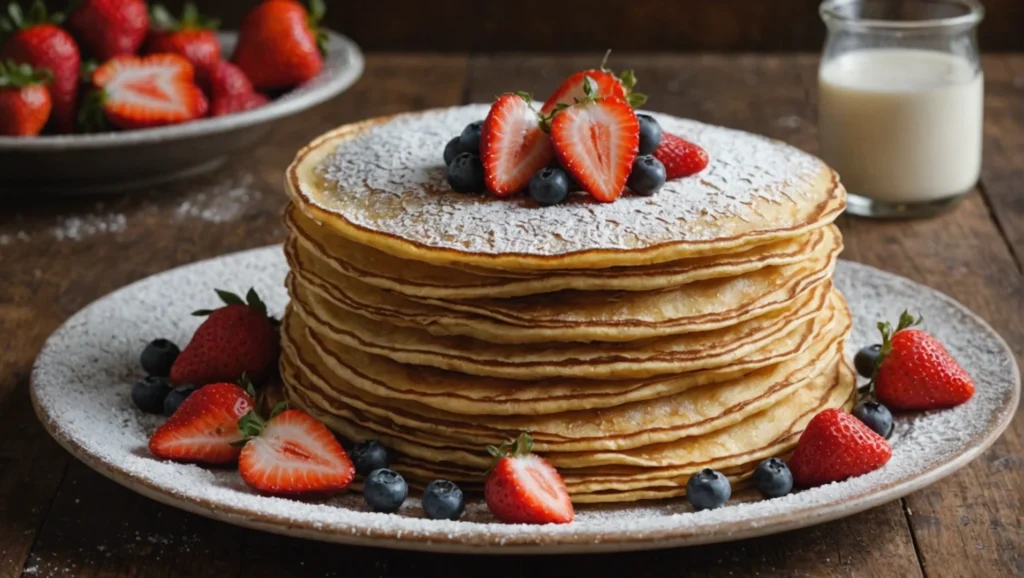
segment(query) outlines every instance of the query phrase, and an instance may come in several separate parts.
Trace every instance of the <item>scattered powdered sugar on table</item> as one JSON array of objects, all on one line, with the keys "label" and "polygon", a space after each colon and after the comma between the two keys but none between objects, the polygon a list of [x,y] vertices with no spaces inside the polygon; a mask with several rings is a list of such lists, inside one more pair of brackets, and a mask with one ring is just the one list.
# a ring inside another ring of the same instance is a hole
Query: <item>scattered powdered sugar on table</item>
[{"label": "scattered powdered sugar on table", "polygon": [[195,193],[181,203],[176,210],[176,215],[180,218],[196,218],[213,223],[223,223],[238,219],[253,202],[261,198],[262,194],[258,188],[253,187],[256,178],[250,172],[239,172],[228,177],[209,188]]},{"label": "scattered powdered sugar on table", "polygon": [[69,240],[78,241],[100,234],[123,232],[127,226],[127,217],[121,213],[93,213],[80,216],[73,216],[61,218],[59,224],[51,229],[53,236],[59,241]]},{"label": "scattered powdered sugar on table", "polygon": [[977,380],[977,394],[967,403],[954,409],[898,417],[891,461],[881,469],[864,476],[766,501],[753,500],[747,491],[723,509],[693,513],[684,499],[600,507],[581,507],[573,525],[537,527],[494,523],[481,501],[470,502],[462,522],[423,520],[417,499],[410,499],[397,516],[369,512],[358,494],[347,494],[319,503],[260,496],[245,487],[236,472],[159,461],[147,454],[146,440],[162,419],[135,411],[129,400],[130,383],[141,377],[137,355],[147,341],[160,335],[184,344],[199,321],[187,312],[215,302],[214,287],[222,287],[224,279],[234,280],[236,292],[254,285],[275,314],[280,314],[287,300],[282,284],[287,268],[279,247],[269,247],[205,261],[151,277],[106,296],[76,314],[50,338],[37,360],[32,379],[34,394],[44,421],[61,443],[89,465],[123,482],[130,478],[138,491],[176,506],[235,523],[326,540],[424,548],[425,541],[443,543],[444,548],[469,550],[481,546],[504,545],[511,550],[565,543],[580,552],[599,542],[603,548],[628,549],[713,541],[778,529],[779,516],[795,516],[799,526],[836,517],[843,506],[849,513],[887,501],[935,479],[951,461],[960,466],[980,452],[980,444],[1012,416],[1018,376],[1014,360],[1004,343],[966,309],[939,293],[896,276],[848,262],[839,262],[835,279],[854,312],[855,326],[848,350],[876,340],[874,322],[882,318],[895,320],[905,305],[913,306],[925,315],[925,329],[937,335]]},{"label": "scattered powdered sugar on table", "polygon": [[342,142],[317,168],[336,188],[308,193],[316,203],[343,216],[356,225],[394,235],[432,247],[486,253],[560,254],[595,249],[627,249],[680,241],[709,241],[755,230],[784,228],[798,224],[832,193],[810,184],[826,170],[818,159],[791,146],[753,134],[654,113],[664,130],[696,142],[708,151],[711,164],[697,176],[669,181],[657,195],[646,197],[628,194],[609,204],[598,203],[585,194],[574,195],[567,203],[541,209],[523,195],[508,199],[453,193],[447,183],[441,155],[446,143],[468,123],[486,117],[488,105],[471,105],[400,116]]}]

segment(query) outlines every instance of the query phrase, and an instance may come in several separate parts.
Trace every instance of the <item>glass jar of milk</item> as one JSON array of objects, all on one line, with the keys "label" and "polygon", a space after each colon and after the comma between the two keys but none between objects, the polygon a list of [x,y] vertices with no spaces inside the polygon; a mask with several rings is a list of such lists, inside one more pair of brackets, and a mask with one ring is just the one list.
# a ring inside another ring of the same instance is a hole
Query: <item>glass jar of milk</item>
[{"label": "glass jar of milk", "polygon": [[829,31],[819,71],[819,118],[821,155],[837,171],[848,192],[848,213],[880,217],[907,217],[933,214],[955,204],[978,182],[982,152],[983,81],[975,30],[983,15],[983,7],[974,0],[825,0],[819,11]]}]

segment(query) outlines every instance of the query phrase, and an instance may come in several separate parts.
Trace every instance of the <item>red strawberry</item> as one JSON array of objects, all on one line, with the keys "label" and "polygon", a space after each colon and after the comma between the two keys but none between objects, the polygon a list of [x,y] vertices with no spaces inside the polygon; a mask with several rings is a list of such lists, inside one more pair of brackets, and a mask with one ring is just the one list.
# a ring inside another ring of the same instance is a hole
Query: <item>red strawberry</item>
[{"label": "red strawberry", "polygon": [[621,80],[610,72],[602,69],[592,69],[575,73],[568,77],[554,92],[542,106],[540,113],[545,116],[550,115],[560,103],[569,106],[586,99],[587,95],[584,90],[584,81],[586,77],[590,78],[595,88],[592,95],[597,98],[606,97],[619,97],[626,100],[629,92]]},{"label": "red strawberry", "polygon": [[638,149],[639,139],[639,122],[630,104],[621,98],[604,98],[596,100],[588,100],[567,108],[556,114],[551,125],[551,136],[557,157],[560,163],[586,191],[601,202],[612,202],[618,198],[624,189]]},{"label": "red strawberry", "polygon": [[150,54],[159,53],[173,53],[185,57],[193,66],[197,78],[201,81],[221,60],[221,46],[215,30],[219,25],[219,21],[202,16],[194,4],[190,2],[185,4],[181,18],[177,20],[166,8],[158,4],[153,6],[152,11],[153,27],[145,44],[145,52]]},{"label": "red strawberry", "polygon": [[242,450],[239,459],[239,471],[244,482],[260,492],[277,495],[297,495],[306,494],[329,495],[345,489],[354,478],[355,470],[351,461],[338,441],[326,426],[306,413],[298,410],[285,410],[283,405],[278,405],[267,422],[251,411],[239,421],[239,426],[249,439]]},{"label": "red strawberry", "polygon": [[498,460],[485,481],[485,499],[490,512],[502,522],[511,523],[538,524],[554,523],[558,524],[571,523],[574,518],[574,510],[564,482],[554,467],[544,459],[531,453],[533,442],[528,434],[523,433],[517,440],[504,443],[500,447],[488,446],[488,452]]},{"label": "red strawberry", "polygon": [[37,69],[48,69],[52,75],[52,80],[48,87],[52,101],[51,128],[60,133],[70,133],[74,131],[78,96],[81,59],[78,47],[71,35],[51,22],[43,3],[37,0],[27,14],[23,14],[17,3],[8,4],[8,18],[0,19],[0,29],[12,32],[0,49],[0,60],[8,59],[27,64]]},{"label": "red strawberry", "polygon": [[233,293],[217,290],[218,294],[227,305],[213,311],[205,310],[195,311],[195,315],[208,317],[198,328],[187,345],[172,365],[169,378],[173,384],[199,384],[236,380],[246,376],[255,383],[262,384],[273,372],[278,359],[279,345],[278,327],[275,321],[267,315],[267,309],[254,290],[250,289],[244,301]]},{"label": "red strawberry", "polygon": [[881,402],[894,409],[913,410],[924,410],[951,407],[965,402],[973,396],[975,385],[970,376],[952,357],[936,338],[922,330],[909,328],[921,321],[904,311],[894,333],[889,323],[878,323],[882,336],[882,344],[873,378],[875,394]]},{"label": "red strawberry", "polygon": [[851,415],[839,409],[828,409],[816,415],[810,422],[800,438],[788,465],[798,485],[813,486],[839,481],[873,471],[887,463],[891,456],[891,449],[887,441]]},{"label": "red strawberry", "polygon": [[498,98],[491,108],[481,128],[481,159],[484,169],[485,180],[488,190],[500,197],[508,196],[525,189],[534,174],[549,163],[554,155],[550,139],[540,127],[538,116],[530,107],[528,101],[522,95],[508,94]]},{"label": "red strawberry", "polygon": [[215,100],[212,104],[210,110],[210,116],[215,117],[242,112],[263,106],[270,101],[267,97],[259,93],[253,92],[247,94],[229,95]]},{"label": "red strawberry", "polygon": [[154,433],[149,442],[149,450],[155,456],[176,461],[218,464],[233,462],[237,459],[241,450],[236,444],[244,439],[238,425],[238,420],[253,408],[253,400],[249,393],[236,384],[228,383],[214,383],[200,388],[185,399],[171,417]]},{"label": "red strawberry", "polygon": [[0,62],[0,135],[17,136],[37,136],[48,121],[52,106],[51,97],[45,85],[50,79],[49,71],[35,70],[26,64],[18,64],[12,61],[6,63]]},{"label": "red strawberry", "polygon": [[82,0],[71,14],[68,21],[68,27],[81,42],[84,48],[99,60],[104,61],[119,56],[135,55],[145,39],[149,26],[149,19],[145,2],[141,0]]},{"label": "red strawberry", "polygon": [[93,84],[102,91],[101,103],[105,114],[113,125],[126,129],[145,128],[184,122],[202,117],[207,112],[208,104],[202,92],[193,82],[193,68],[185,58],[174,54],[156,54],[143,57],[124,56],[111,59],[99,67],[93,75]]},{"label": "red strawberry", "polygon": [[267,103],[268,99],[263,95],[255,92],[253,86],[240,68],[230,62],[220,61],[211,69],[206,80],[204,88],[211,101],[210,116],[220,116],[259,107]]},{"label": "red strawberry", "polygon": [[709,164],[709,157],[706,151],[699,146],[672,134],[664,133],[661,142],[652,154],[666,167],[666,178],[670,180],[693,175],[703,170]]},{"label": "red strawberry", "polygon": [[266,0],[248,13],[242,23],[233,60],[247,75],[257,90],[274,90],[290,88],[310,79],[320,72],[323,64],[322,53],[326,35],[316,27],[325,12],[324,0],[310,0],[310,12],[297,0]]}]

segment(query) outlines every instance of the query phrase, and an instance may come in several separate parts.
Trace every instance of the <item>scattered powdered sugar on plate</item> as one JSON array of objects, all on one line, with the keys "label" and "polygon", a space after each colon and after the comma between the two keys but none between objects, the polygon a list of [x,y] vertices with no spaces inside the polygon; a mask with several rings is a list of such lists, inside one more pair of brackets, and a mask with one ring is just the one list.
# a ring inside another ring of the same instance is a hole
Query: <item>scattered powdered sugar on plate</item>
[{"label": "scattered powdered sugar on plate", "polygon": [[598,249],[624,249],[655,246],[662,243],[710,241],[763,230],[776,230],[803,224],[832,193],[829,187],[811,185],[827,170],[819,159],[788,145],[753,134],[651,112],[666,132],[680,135],[706,148],[711,164],[696,176],[668,181],[657,195],[646,197],[628,194],[609,204],[598,203],[585,194],[573,195],[567,203],[541,209],[523,195],[508,199],[454,193],[447,184],[441,155],[446,143],[469,123],[487,116],[488,105],[473,105],[402,115],[341,142],[335,151],[323,160],[317,170],[336,186],[324,191],[305,191],[315,203],[357,225],[431,247],[469,252],[550,255]]},{"label": "scattered powdered sugar on plate", "polygon": [[183,345],[199,321],[187,312],[216,302],[213,287],[222,287],[225,279],[234,280],[236,292],[254,286],[278,316],[288,299],[281,285],[287,270],[279,245],[221,257],[166,272],[118,290],[78,312],[51,337],[38,357],[32,376],[32,390],[38,413],[49,431],[78,458],[109,477],[155,499],[203,515],[264,530],[331,541],[439,551],[475,551],[501,545],[501,552],[544,551],[572,552],[639,549],[719,541],[787,530],[847,515],[896,498],[932,482],[976,457],[1010,421],[1019,395],[1019,375],[1011,351],[991,329],[962,306],[934,290],[863,265],[840,261],[835,279],[854,312],[855,326],[848,350],[876,341],[875,320],[896,318],[905,305],[913,306],[925,315],[925,328],[938,336],[978,382],[976,394],[968,403],[953,409],[898,417],[891,461],[882,469],[860,477],[763,502],[743,491],[726,508],[694,513],[684,499],[578,509],[577,522],[563,526],[529,526],[496,524],[480,501],[471,501],[461,522],[422,519],[418,499],[410,499],[397,516],[369,512],[358,493],[343,494],[324,503],[259,496],[245,487],[236,472],[159,461],[147,454],[147,439],[163,418],[141,414],[129,401],[130,384],[142,376],[137,357],[146,341],[163,336]]}]

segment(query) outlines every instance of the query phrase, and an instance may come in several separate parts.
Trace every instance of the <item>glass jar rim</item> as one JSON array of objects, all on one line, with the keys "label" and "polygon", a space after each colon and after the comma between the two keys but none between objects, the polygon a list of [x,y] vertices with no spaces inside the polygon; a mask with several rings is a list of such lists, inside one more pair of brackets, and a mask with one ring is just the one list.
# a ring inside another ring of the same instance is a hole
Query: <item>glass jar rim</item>
[{"label": "glass jar rim", "polygon": [[825,0],[820,4],[819,11],[820,16],[826,24],[836,23],[849,27],[897,31],[912,31],[935,30],[964,27],[970,28],[978,25],[984,17],[985,11],[981,3],[977,0],[945,0],[934,4],[956,5],[965,8],[965,13],[956,15],[916,20],[897,20],[877,18],[864,18],[844,13],[842,9],[857,4],[862,4],[869,0]]}]

